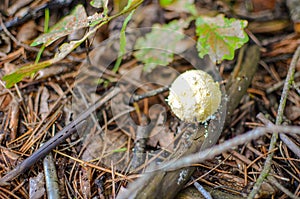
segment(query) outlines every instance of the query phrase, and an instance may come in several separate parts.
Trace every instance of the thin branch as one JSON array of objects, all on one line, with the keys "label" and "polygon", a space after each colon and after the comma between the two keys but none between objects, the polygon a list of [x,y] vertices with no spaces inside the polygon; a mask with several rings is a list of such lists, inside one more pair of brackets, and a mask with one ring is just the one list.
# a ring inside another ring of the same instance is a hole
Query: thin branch
[{"label": "thin branch", "polygon": [[[280,125],[282,122],[283,114],[289,89],[293,80],[294,75],[295,71],[295,68],[299,59],[300,53],[300,47],[299,45],[292,59],[288,72],[283,89],[282,93],[278,110],[278,113],[276,119],[276,125]],[[267,157],[262,171],[255,184],[254,185],[252,190],[248,196],[248,199],[251,199],[255,197],[255,196],[258,192],[262,184],[265,179],[269,174],[271,167],[273,155],[275,153],[270,153]],[[272,150],[276,147],[276,143],[278,139],[278,133],[274,132],[271,139],[269,149],[269,151],[274,151]]]},{"label": "thin branch", "polygon": [[[300,159],[300,147],[291,140],[288,136],[284,134],[279,134],[280,138],[292,152],[294,152]],[[266,118],[262,113],[259,113],[257,116],[257,118],[261,120],[265,125],[274,125],[271,121]]]},{"label": "thin branch", "polygon": [[296,196],[291,192],[283,186],[272,176],[268,176],[267,178],[269,182],[270,182],[280,190],[284,193],[290,198],[294,199],[298,199],[300,198]]},{"label": "thin branch", "polygon": [[257,128],[246,133],[235,137],[223,143],[199,152],[197,153],[186,156],[177,160],[171,161],[162,165],[156,169],[155,169],[151,171],[164,170],[173,170],[192,165],[192,164],[199,163],[212,158],[239,145],[241,145],[258,138],[269,132],[278,132],[283,133],[296,134],[300,135],[300,127],[296,126],[285,126],[271,125],[273,126],[261,127]]}]

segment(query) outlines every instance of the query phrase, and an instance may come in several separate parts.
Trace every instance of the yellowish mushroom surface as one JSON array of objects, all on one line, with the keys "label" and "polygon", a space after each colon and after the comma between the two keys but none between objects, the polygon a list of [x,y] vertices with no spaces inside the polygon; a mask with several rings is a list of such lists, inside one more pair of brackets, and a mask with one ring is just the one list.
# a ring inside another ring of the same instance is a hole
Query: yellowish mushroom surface
[{"label": "yellowish mushroom surface", "polygon": [[174,114],[180,119],[187,122],[204,122],[208,120],[217,110],[220,104],[221,100],[221,93],[219,83],[214,81],[213,77],[207,73],[201,70],[190,70],[183,73],[175,79],[170,88],[170,92],[167,100],[170,107]]}]

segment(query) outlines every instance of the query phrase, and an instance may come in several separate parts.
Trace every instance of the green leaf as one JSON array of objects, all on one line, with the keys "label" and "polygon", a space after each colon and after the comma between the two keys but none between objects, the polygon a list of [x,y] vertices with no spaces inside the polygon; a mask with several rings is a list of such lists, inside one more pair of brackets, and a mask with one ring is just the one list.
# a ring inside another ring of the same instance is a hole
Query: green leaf
[{"label": "green leaf", "polygon": [[224,15],[219,15],[215,17],[198,17],[196,20],[196,33],[198,37],[197,44],[197,48],[200,56],[202,59],[204,55],[208,54],[213,62],[218,63],[224,59],[231,60],[234,58],[234,51],[250,40],[244,30],[247,25],[247,21],[243,20],[238,20],[233,18],[229,19],[224,17]]},{"label": "green leaf", "polygon": [[171,10],[177,12],[182,12],[189,13],[195,16],[197,15],[197,11],[194,2],[194,0],[160,0],[159,2],[161,6],[169,10]]},{"label": "green leaf", "polygon": [[[47,33],[49,28],[50,13],[49,8],[46,8],[45,11],[44,29],[44,33]],[[45,45],[41,45],[43,46],[40,48],[35,60],[35,63],[38,63],[40,59],[45,48]]]},{"label": "green leaf", "polygon": [[33,73],[37,72],[37,71],[53,64],[54,60],[52,59],[46,61],[32,64],[26,65],[20,68],[16,71],[15,72],[10,74],[3,77],[3,79],[6,83],[6,87],[9,88],[13,86],[16,83],[20,81],[25,77],[30,75]]},{"label": "green leaf", "polygon": [[36,72],[61,60],[71,52],[77,47],[85,40],[83,39],[81,40],[76,41],[72,41],[69,43],[65,43],[60,46],[58,51],[52,59],[45,61],[37,63],[26,65],[18,69],[14,72],[10,74],[3,77],[3,79],[6,83],[6,87],[9,88],[13,86],[16,83],[20,81],[25,77],[30,75]]},{"label": "green leaf", "polygon": [[134,55],[137,59],[145,64],[144,69],[149,72],[149,71],[153,70],[156,66],[161,65],[165,66],[172,62],[177,43],[184,38],[183,30],[187,25],[188,23],[184,21],[180,21],[174,20],[169,23],[162,26],[157,24],[153,25],[151,33],[146,34],[146,36],[138,39],[136,42],[134,49],[135,49]]},{"label": "green leaf", "polygon": [[119,148],[121,149],[116,149],[111,152],[115,153],[128,151],[127,150],[127,148]]},{"label": "green leaf", "polygon": [[108,1],[109,0],[92,0],[91,2],[90,0],[90,5],[96,8],[98,8],[107,7]]},{"label": "green leaf", "polygon": [[58,39],[71,33],[77,30],[88,26],[88,21],[87,16],[85,10],[83,6],[79,4],[71,13],[71,14],[65,17],[50,29],[48,33],[45,33],[41,35],[36,39],[35,39],[31,45],[32,46],[36,46],[41,44],[45,44],[45,46],[49,46],[52,43]]},{"label": "green leaf", "polygon": [[126,52],[126,36],[125,31],[128,23],[132,17],[132,14],[133,16],[135,10],[132,10],[130,14],[126,17],[122,26],[122,28],[120,34],[120,48],[118,58],[113,69],[114,72],[117,72],[120,66],[122,59],[123,56]]},{"label": "green leaf", "polygon": [[165,7],[172,4],[174,1],[175,0],[160,0],[159,2],[162,7]]},{"label": "green leaf", "polygon": [[[132,10],[139,6],[144,0],[132,0],[131,6],[126,10],[124,10],[117,14],[110,17],[106,16],[102,18],[97,15],[93,19],[89,19],[89,21],[98,21],[98,25],[94,28],[89,30],[81,39],[76,41],[72,41],[68,43],[65,43],[60,46],[58,51],[53,58],[43,62],[26,65],[18,69],[14,72],[10,74],[3,77],[3,79],[6,83],[6,87],[9,88],[16,83],[20,81],[25,77],[31,75],[39,70],[58,62],[64,58],[82,43],[89,37],[97,31],[98,29],[111,20]],[[37,45],[43,43],[50,42],[54,41],[48,40],[51,36],[55,39],[60,38],[57,36],[66,33],[60,33],[64,28],[62,25],[62,21],[66,18],[59,22],[60,25],[55,25],[52,29],[59,27],[57,35],[51,35],[51,34],[45,37],[40,36],[44,39],[39,39],[40,37],[31,45]],[[85,12],[82,5],[78,7],[72,12],[75,17],[81,14],[86,16]],[[77,22],[82,20],[87,17],[79,18],[78,17],[72,22],[75,24],[79,23]],[[71,30],[70,25],[71,21],[68,18],[63,24],[67,24],[69,29]],[[78,26],[74,26],[72,30],[78,29]],[[84,11],[83,14],[78,11]],[[48,34],[43,34],[46,35]]]}]

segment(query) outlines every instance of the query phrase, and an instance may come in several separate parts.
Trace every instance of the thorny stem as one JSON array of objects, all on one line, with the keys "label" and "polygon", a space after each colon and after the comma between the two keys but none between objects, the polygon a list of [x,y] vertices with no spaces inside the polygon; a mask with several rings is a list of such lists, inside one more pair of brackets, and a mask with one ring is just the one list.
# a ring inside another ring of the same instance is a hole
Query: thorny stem
[{"label": "thorny stem", "polygon": [[[300,53],[300,47],[299,45],[292,59],[288,72],[284,85],[282,93],[278,110],[278,113],[276,119],[276,125],[280,125],[282,122],[283,114],[289,89],[293,80],[294,75],[295,71],[295,68],[299,59]],[[247,198],[250,199],[254,198],[255,196],[258,192],[263,182],[269,174],[270,170],[271,170],[272,160],[274,153],[272,152],[267,157],[265,162],[264,167],[261,173],[253,187],[252,191],[250,193]],[[271,139],[270,143],[269,150],[270,151],[273,151],[276,146],[276,143],[278,139],[278,132],[274,132]]]}]

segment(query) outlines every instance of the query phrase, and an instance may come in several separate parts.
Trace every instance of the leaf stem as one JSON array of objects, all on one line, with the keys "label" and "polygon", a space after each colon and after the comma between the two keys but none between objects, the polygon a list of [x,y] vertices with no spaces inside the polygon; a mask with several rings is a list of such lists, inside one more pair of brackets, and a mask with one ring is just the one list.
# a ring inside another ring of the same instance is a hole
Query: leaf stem
[{"label": "leaf stem", "polygon": [[[49,8],[46,8],[45,11],[44,29],[44,33],[47,33],[49,30],[49,25],[50,13]],[[46,46],[47,45],[43,44],[39,51],[35,60],[35,64],[37,64],[39,61]]]}]

